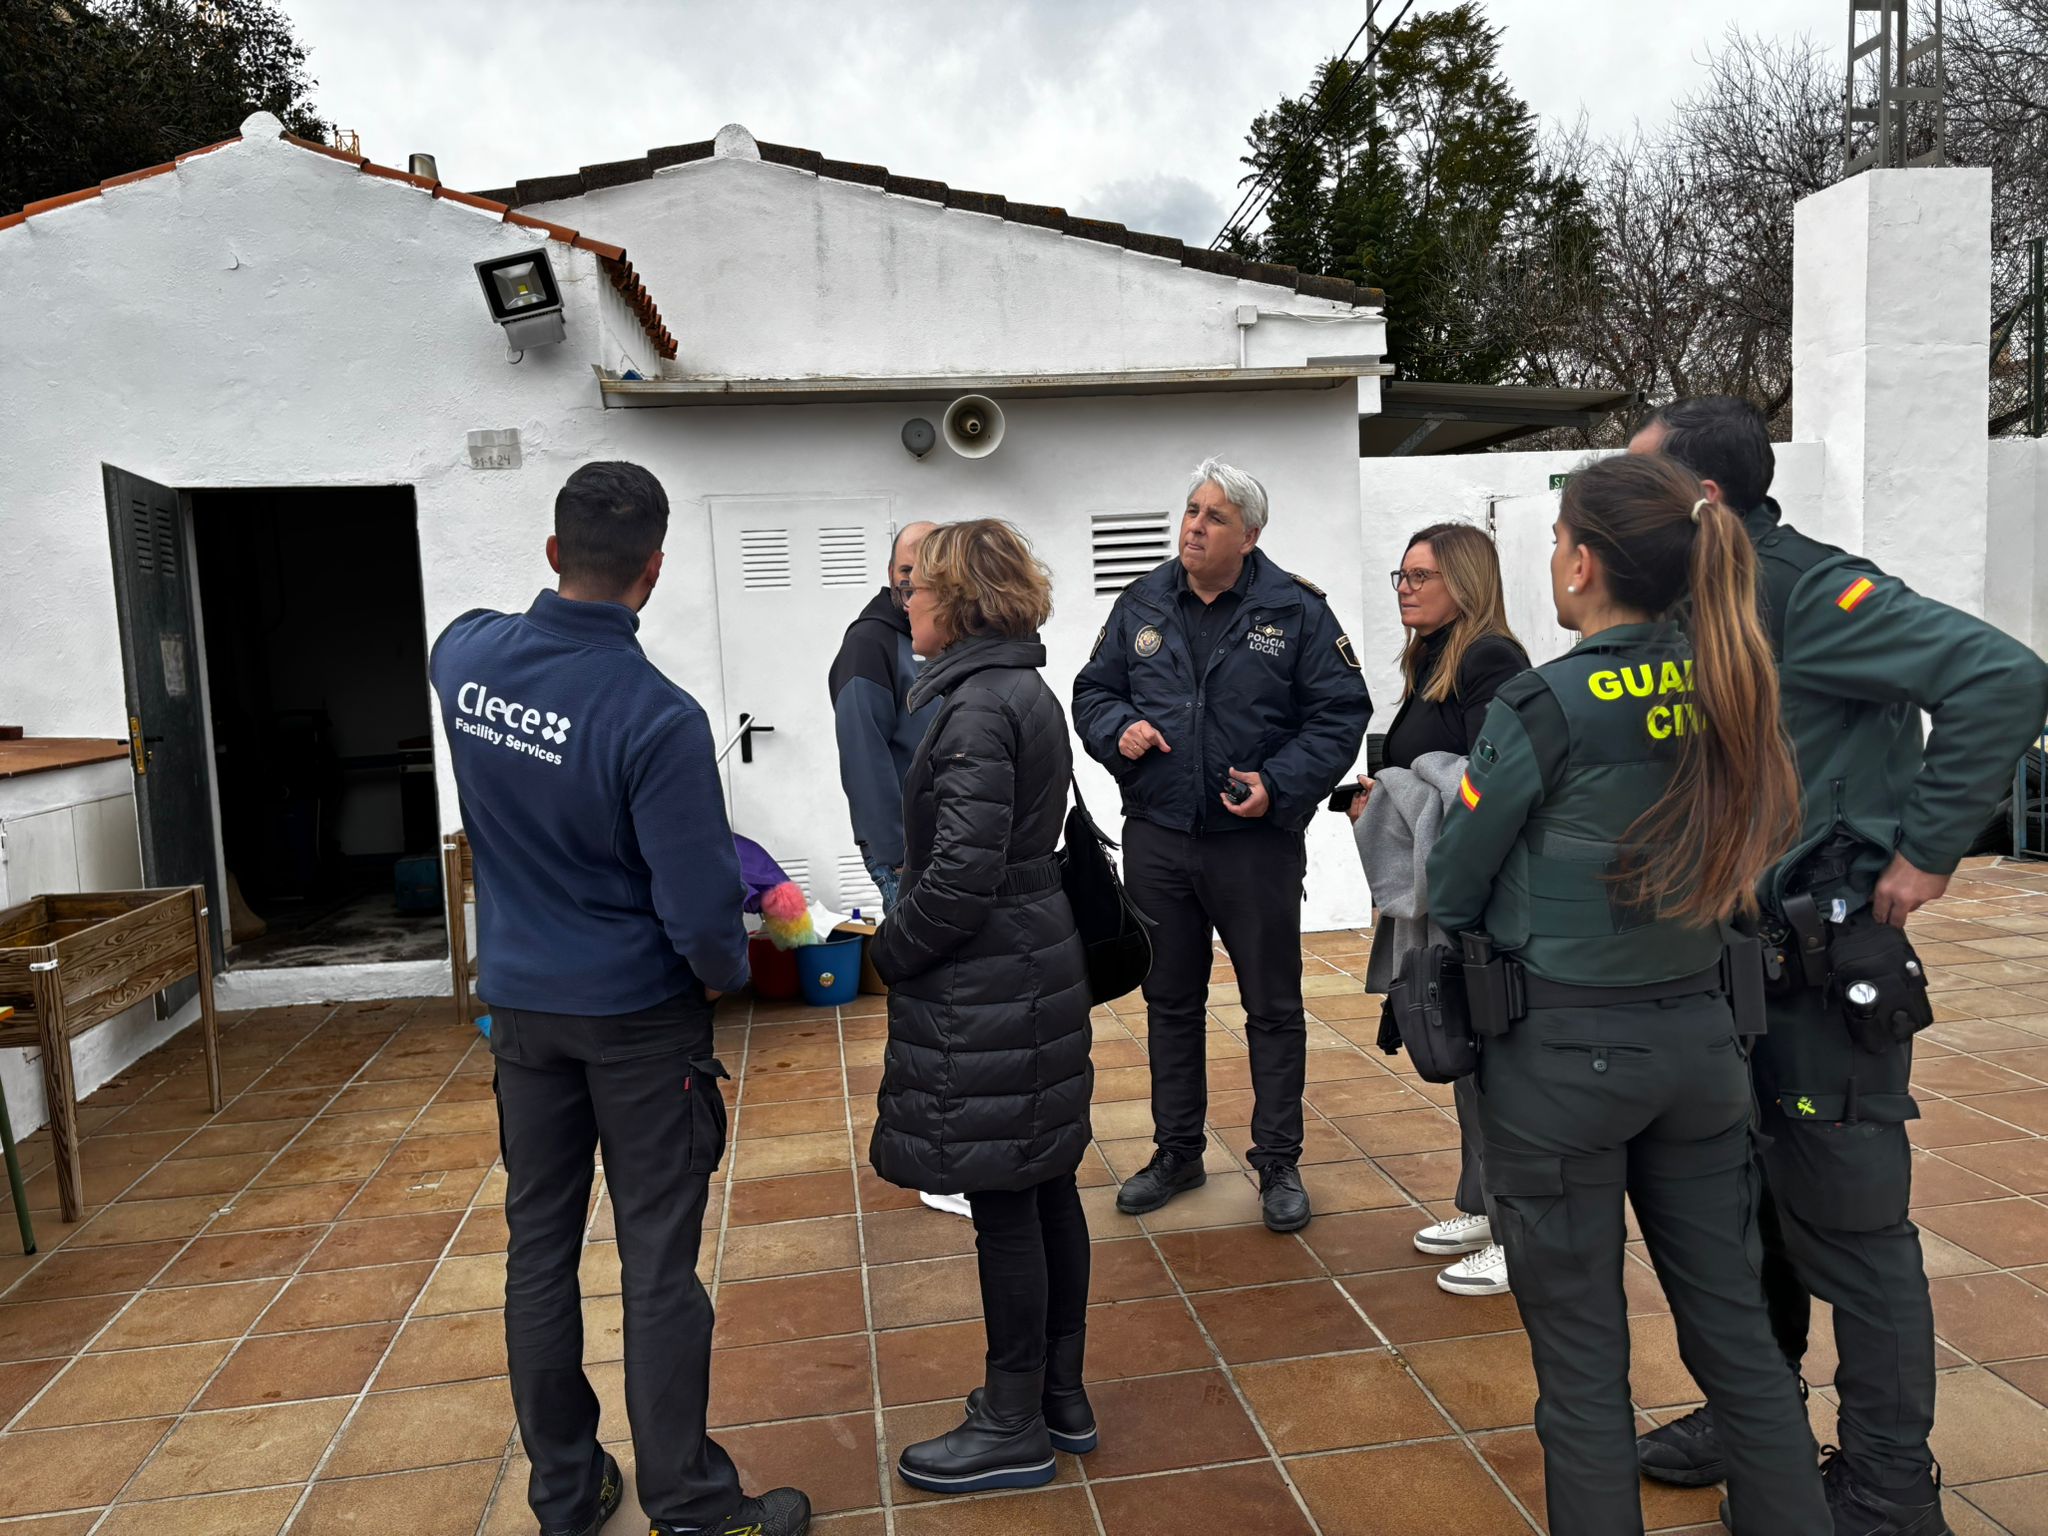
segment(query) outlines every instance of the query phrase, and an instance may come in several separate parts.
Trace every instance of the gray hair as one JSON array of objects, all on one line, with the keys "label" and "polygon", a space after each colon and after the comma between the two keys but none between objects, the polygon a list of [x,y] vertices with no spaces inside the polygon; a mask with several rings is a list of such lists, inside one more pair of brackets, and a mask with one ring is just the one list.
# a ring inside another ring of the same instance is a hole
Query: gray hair
[{"label": "gray hair", "polygon": [[1190,497],[1205,483],[1215,482],[1228,502],[1239,508],[1247,529],[1254,531],[1262,530],[1268,520],[1269,506],[1266,489],[1257,478],[1211,455],[1190,473],[1187,490]]}]

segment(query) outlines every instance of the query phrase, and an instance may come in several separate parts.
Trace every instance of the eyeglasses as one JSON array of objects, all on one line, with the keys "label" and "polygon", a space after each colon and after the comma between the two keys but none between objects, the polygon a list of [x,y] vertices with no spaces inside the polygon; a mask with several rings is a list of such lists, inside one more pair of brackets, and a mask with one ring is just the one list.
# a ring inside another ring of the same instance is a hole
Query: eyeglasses
[{"label": "eyeglasses", "polygon": [[1423,568],[1396,570],[1389,573],[1392,588],[1398,592],[1405,587],[1411,591],[1418,591],[1431,581],[1437,579],[1440,573],[1434,570]]},{"label": "eyeglasses", "polygon": [[894,583],[894,590],[898,598],[906,604],[917,591],[924,591],[930,589],[915,584],[909,580],[902,580]]}]

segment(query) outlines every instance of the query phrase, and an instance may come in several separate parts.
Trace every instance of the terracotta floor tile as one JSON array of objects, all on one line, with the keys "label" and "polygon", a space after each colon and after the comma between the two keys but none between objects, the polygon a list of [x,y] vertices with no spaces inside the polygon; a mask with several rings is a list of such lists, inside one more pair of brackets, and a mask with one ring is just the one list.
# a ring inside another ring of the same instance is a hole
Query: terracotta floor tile
[{"label": "terracotta floor tile", "polygon": [[127,1498],[138,1501],[273,1485],[308,1479],[349,1409],[350,1399],[334,1399],[184,1416],[128,1489]]},{"label": "terracotta floor tile", "polygon": [[2048,1358],[2001,1363],[1993,1368],[1995,1374],[2021,1390],[2038,1403],[2048,1406]]},{"label": "terracotta floor tile", "polygon": [[160,1287],[206,1285],[292,1274],[325,1234],[324,1227],[311,1227],[205,1236],[195,1240],[156,1283]]},{"label": "terracotta floor tile", "polygon": [[401,1391],[375,1392],[366,1397],[341,1437],[322,1474],[328,1477],[348,1477],[454,1464],[489,1456],[494,1467],[515,1429],[508,1379],[491,1378]]},{"label": "terracotta floor tile", "polygon": [[434,1272],[434,1265],[426,1262],[303,1274],[291,1281],[255,1329],[264,1335],[401,1319]]},{"label": "terracotta floor tile", "polygon": [[1321,1280],[1198,1295],[1193,1298],[1196,1311],[1223,1359],[1231,1364],[1368,1348],[1379,1342],[1344,1291],[1332,1281]]},{"label": "terracotta floor tile", "polygon": [[211,1286],[196,1286],[143,1291],[94,1344],[96,1350],[119,1350],[240,1338],[283,1286],[282,1280],[268,1279]]},{"label": "terracotta floor tile", "polygon": [[1517,1332],[1439,1341],[1419,1342],[1404,1346],[1404,1354],[1418,1376],[1462,1429],[1473,1431],[1531,1424],[1537,1391],[1527,1335]]},{"label": "terracotta floor tile", "polygon": [[618,1245],[610,1241],[586,1243],[579,1266],[579,1282],[581,1293],[586,1299],[594,1296],[619,1294],[622,1289],[622,1271]]},{"label": "terracotta floor tile", "polygon": [[1092,1490],[1106,1536],[1183,1536],[1196,1531],[1257,1531],[1263,1536],[1306,1536],[1310,1529],[1276,1468],[1268,1461],[1124,1481],[1096,1483]]},{"label": "terracotta floor tile", "polygon": [[1525,1536],[1526,1522],[1471,1452],[1459,1444],[1447,1442],[1382,1448],[1288,1462],[1288,1470],[1326,1536],[1410,1536],[1453,1531],[1466,1536]]},{"label": "terracotta floor tile", "polygon": [[882,1403],[892,1406],[961,1398],[984,1379],[986,1340],[981,1322],[973,1321],[894,1331],[875,1335],[875,1351]]},{"label": "terracotta floor tile", "polygon": [[409,1136],[399,1139],[384,1164],[385,1171],[410,1172],[463,1168],[487,1168],[498,1160],[502,1149],[496,1130],[451,1134]]},{"label": "terracotta floor tile", "polygon": [[[1541,1446],[1532,1428],[1485,1434],[1475,1438],[1482,1455],[1541,1522],[1545,1519],[1546,1484]],[[1718,1485],[1705,1488],[1681,1488],[1644,1479],[1640,1484],[1646,1528],[1653,1532],[1699,1531],[1711,1536],[1726,1536],[1718,1518],[1718,1506],[1725,1489]]]},{"label": "terracotta floor tile", "polygon": [[2038,1195],[2048,1192],[2048,1139],[2031,1138],[2026,1140],[1945,1149],[1939,1155],[1945,1160],[1959,1165],[2020,1193]]},{"label": "terracotta floor tile", "polygon": [[494,1310],[415,1318],[404,1326],[374,1381],[380,1391],[501,1376],[508,1372],[503,1311]]},{"label": "terracotta floor tile", "polygon": [[0,1305],[0,1360],[11,1361],[68,1355],[82,1348],[127,1303],[126,1295],[109,1295]]},{"label": "terracotta floor tile", "polygon": [[289,1487],[122,1505],[113,1510],[97,1536],[218,1536],[231,1531],[237,1536],[277,1536],[298,1500],[300,1489]]},{"label": "terracotta floor tile", "polygon": [[1460,1134],[1455,1119],[1432,1106],[1336,1119],[1336,1128],[1368,1155],[1377,1157],[1457,1149]]},{"label": "terracotta floor tile", "polygon": [[1421,1439],[1449,1433],[1449,1428],[1398,1360],[1382,1350],[1239,1367],[1234,1375],[1279,1453],[1287,1455]]},{"label": "terracotta floor tile", "polygon": [[870,1265],[867,1272],[876,1329],[890,1329],[981,1317],[982,1305],[977,1261],[972,1255],[891,1265]]},{"label": "terracotta floor tile", "polygon": [[463,1219],[454,1212],[437,1212],[426,1217],[384,1217],[375,1221],[343,1221],[325,1236],[304,1265],[307,1270],[353,1270],[367,1264],[407,1264],[413,1260],[437,1260]]},{"label": "terracotta floor tile", "polygon": [[1921,1117],[1908,1123],[1909,1137],[1914,1146],[1935,1149],[2023,1138],[2028,1133],[1958,1101],[1929,1098],[1920,1105]]},{"label": "terracotta floor tile", "polygon": [[[860,1261],[859,1237],[854,1216],[835,1217],[752,1226],[727,1231],[720,1261],[721,1281],[747,1280],[857,1266]],[[871,1251],[869,1262],[879,1262]]]},{"label": "terracotta floor tile", "polygon": [[1300,1236],[1334,1274],[1351,1274],[1384,1269],[1438,1267],[1448,1261],[1418,1252],[1413,1245],[1413,1234],[1431,1222],[1428,1214],[1406,1205],[1391,1209],[1341,1213],[1317,1217]]},{"label": "terracotta floor tile", "polygon": [[585,1297],[582,1304],[584,1357],[586,1363],[624,1360],[624,1321],[622,1296],[617,1295]]},{"label": "terracotta floor tile", "polygon": [[725,1348],[860,1332],[867,1328],[859,1270],[847,1269],[818,1274],[721,1285],[717,1299],[714,1347]]},{"label": "terracotta floor tile", "polygon": [[264,1404],[353,1395],[365,1386],[398,1330],[395,1323],[385,1322],[287,1335],[272,1334],[251,1338],[241,1344],[195,1406],[202,1410],[256,1406]]},{"label": "terracotta floor tile", "polygon": [[452,1134],[494,1130],[499,1123],[494,1102],[486,1101],[434,1104],[420,1112],[409,1128],[412,1133],[423,1135]]},{"label": "terracotta floor tile", "polygon": [[794,1175],[735,1183],[731,1190],[728,1223],[735,1226],[797,1220],[847,1214],[855,1210],[855,1180],[849,1172],[834,1170],[826,1172]]},{"label": "terracotta floor tile", "polygon": [[240,1190],[258,1174],[269,1159],[259,1152],[208,1158],[183,1159],[161,1163],[135,1185],[127,1198],[146,1199],[229,1194]]},{"label": "terracotta floor tile", "polygon": [[146,1284],[183,1248],[180,1240],[172,1239],[152,1243],[73,1250],[67,1247],[50,1253],[6,1290],[0,1301],[10,1304],[131,1292]]},{"label": "terracotta floor tile", "polygon": [[113,1498],[169,1428],[170,1420],[132,1420],[123,1422],[0,1436],[0,1517],[26,1515],[104,1505]]},{"label": "terracotta floor tile", "polygon": [[817,1098],[843,1098],[847,1089],[838,1071],[778,1072],[749,1073],[739,1086],[738,1103],[743,1107],[765,1103]]},{"label": "terracotta floor tile", "polygon": [[68,1357],[55,1358],[0,1364],[0,1426],[5,1426],[68,1362]]},{"label": "terracotta floor tile", "polygon": [[316,1483],[304,1510],[292,1525],[293,1536],[360,1536],[369,1532],[405,1531],[410,1536],[473,1536],[500,1473],[496,1459],[424,1470]]},{"label": "terracotta floor tile", "polygon": [[[1204,1186],[1177,1197],[1166,1206],[1141,1218],[1141,1230],[1157,1234],[1172,1233],[1255,1223],[1261,1219],[1256,1182],[1244,1174],[1232,1173],[1220,1176],[1212,1174]],[[1101,1195],[1107,1207],[1114,1191],[1103,1189],[1084,1193],[1084,1207],[1088,1208],[1091,1232],[1107,1236],[1138,1229],[1129,1218],[1119,1216],[1098,1222],[1095,1207],[1088,1202],[1088,1196]]]},{"label": "terracotta floor tile", "polygon": [[486,1172],[482,1167],[439,1171],[406,1172],[386,1170],[367,1181],[345,1211],[350,1219],[466,1211],[482,1183]]},{"label": "terracotta floor tile", "polygon": [[802,1416],[852,1413],[872,1407],[869,1343],[864,1334],[714,1351],[712,1358],[710,1422],[714,1425],[748,1424]]},{"label": "terracotta floor tile", "polygon": [[1400,1079],[1384,1073],[1376,1073],[1372,1076],[1309,1085],[1304,1094],[1305,1102],[1328,1119],[1337,1120],[1425,1108],[1424,1102],[1415,1091]]},{"label": "terracotta floor tile", "polygon": [[420,1316],[503,1308],[506,1261],[504,1255],[478,1255],[450,1258],[442,1261],[425,1287],[414,1309],[415,1314]]},{"label": "terracotta floor tile", "polygon": [[875,1426],[872,1412],[726,1430],[717,1437],[740,1470],[742,1487],[755,1490],[795,1485],[806,1491],[816,1515],[872,1507],[880,1501]]},{"label": "terracotta floor tile", "polygon": [[1930,1281],[1938,1337],[1974,1359],[1984,1362],[2048,1355],[2048,1295],[2010,1274],[1994,1271],[1980,1274],[1939,1278]]},{"label": "terracotta floor tile", "polygon": [[1091,1245],[1091,1302],[1126,1301],[1173,1294],[1172,1279],[1149,1239],[1138,1238],[1097,1241]]},{"label": "terracotta floor tile", "polygon": [[[1918,1150],[1913,1154],[1911,1196],[1915,1210],[1944,1205],[2009,1198],[2012,1192],[2001,1185],[1935,1153]],[[2027,1145],[2031,1143],[2015,1143],[1995,1145]],[[1955,1151],[1985,1150],[1960,1148]]]},{"label": "terracotta floor tile", "polygon": [[2048,1262],[2048,1206],[2026,1199],[2012,1199],[1968,1205],[1948,1206],[1915,1212],[1915,1221],[1996,1265],[2014,1267]]},{"label": "terracotta floor tile", "polygon": [[863,1166],[856,1170],[855,1177],[860,1211],[865,1214],[914,1209],[921,1205],[917,1192],[887,1183],[874,1173],[871,1167]]},{"label": "terracotta floor tile", "polygon": [[1093,1306],[1089,1310],[1085,1380],[1092,1382],[1213,1367],[1214,1354],[1180,1297],[1167,1297]]},{"label": "terracotta floor tile", "polygon": [[494,1254],[506,1252],[509,1243],[509,1230],[503,1206],[473,1207],[462,1219],[462,1224],[449,1251],[457,1255]]},{"label": "terracotta floor tile", "polygon": [[1156,1244],[1179,1283],[1189,1291],[1269,1284],[1321,1275],[1320,1261],[1297,1238],[1270,1233],[1261,1225],[1162,1234]]},{"label": "terracotta floor tile", "polygon": [[230,1350],[228,1343],[218,1342],[78,1356],[18,1423],[17,1429],[39,1429],[149,1417],[175,1416],[186,1409]]},{"label": "terracotta floor tile", "polygon": [[387,1146],[412,1125],[420,1112],[415,1107],[324,1114],[310,1121],[296,1140],[297,1148],[363,1145],[375,1142]]},{"label": "terracotta floor tile", "polygon": [[734,1134],[741,1139],[761,1139],[843,1132],[848,1124],[847,1103],[842,1099],[825,1098],[756,1104],[735,1112]]},{"label": "terracotta floor tile", "polygon": [[292,1185],[346,1182],[357,1185],[376,1171],[391,1148],[391,1139],[379,1137],[339,1144],[295,1146],[281,1153],[253,1179],[258,1189]]},{"label": "terracotta floor tile", "polygon": [[1674,1320],[1668,1315],[1639,1315],[1629,1318],[1630,1352],[1629,1378],[1632,1397],[1639,1408],[1650,1409],[1700,1402],[1704,1395],[1679,1358]]},{"label": "terracotta floor tile", "polygon": [[1363,1307],[1371,1321],[1394,1344],[1519,1330],[1521,1317],[1511,1297],[1452,1296],[1438,1288],[1433,1270],[1410,1268],[1348,1277],[1342,1282]]},{"label": "terracotta floor tile", "polygon": [[2048,1409],[1989,1371],[1967,1368],[1938,1375],[1935,1427],[1930,1443],[1935,1459],[1942,1464],[1945,1479],[1954,1486],[2033,1473],[2048,1467]]},{"label": "terracotta floor tile", "polygon": [[967,1501],[953,1500],[898,1508],[894,1519],[898,1536],[1070,1536],[1093,1525],[1085,1493],[1080,1489],[1055,1487]]},{"label": "terracotta floor tile", "polygon": [[1456,1149],[1381,1157],[1376,1162],[1384,1174],[1416,1199],[1426,1201],[1449,1199],[1454,1195],[1459,1178],[1460,1156]]},{"label": "terracotta floor tile", "polygon": [[1091,1479],[1178,1469],[1259,1457],[1264,1452],[1255,1429],[1220,1371],[1203,1371],[1169,1376],[1154,1376],[1090,1386],[1090,1397],[1101,1433],[1101,1447],[1089,1458],[1088,1469]]},{"label": "terracotta floor tile", "polygon": [[866,1263],[876,1265],[970,1253],[975,1249],[972,1223],[964,1218],[919,1205],[901,1210],[880,1212],[862,1217],[866,1248]]},{"label": "terracotta floor tile", "polygon": [[220,1207],[220,1200],[204,1196],[124,1202],[107,1207],[88,1221],[70,1238],[73,1247],[138,1243],[191,1236],[202,1229]]}]

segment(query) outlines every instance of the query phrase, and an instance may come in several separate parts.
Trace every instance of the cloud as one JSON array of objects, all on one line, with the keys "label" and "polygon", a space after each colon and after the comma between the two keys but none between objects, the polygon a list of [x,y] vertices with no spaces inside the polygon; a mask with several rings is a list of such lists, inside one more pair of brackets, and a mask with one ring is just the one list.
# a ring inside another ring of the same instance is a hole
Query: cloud
[{"label": "cloud", "polygon": [[1111,181],[1079,201],[1072,211],[1081,215],[1121,223],[1133,230],[1177,237],[1192,245],[1205,246],[1214,238],[1228,210],[1211,188],[1186,176],[1157,174]]}]

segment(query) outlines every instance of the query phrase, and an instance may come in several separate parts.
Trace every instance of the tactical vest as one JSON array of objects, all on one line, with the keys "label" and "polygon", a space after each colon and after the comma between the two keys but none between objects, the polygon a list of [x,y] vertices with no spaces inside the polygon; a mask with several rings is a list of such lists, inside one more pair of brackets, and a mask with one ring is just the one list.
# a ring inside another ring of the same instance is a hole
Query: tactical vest
[{"label": "tactical vest", "polygon": [[1674,770],[1683,738],[1705,725],[1693,700],[1690,646],[1673,625],[1619,626],[1504,686],[1498,696],[1529,722],[1548,714],[1537,694],[1549,693],[1563,719],[1562,764],[1538,742],[1538,759],[1547,763],[1545,791],[1496,881],[1488,912],[1488,931],[1536,976],[1590,987],[1638,985],[1688,976],[1716,962],[1724,941],[1719,927],[1687,927],[1625,902],[1618,875],[1627,832],[1660,798]]}]

